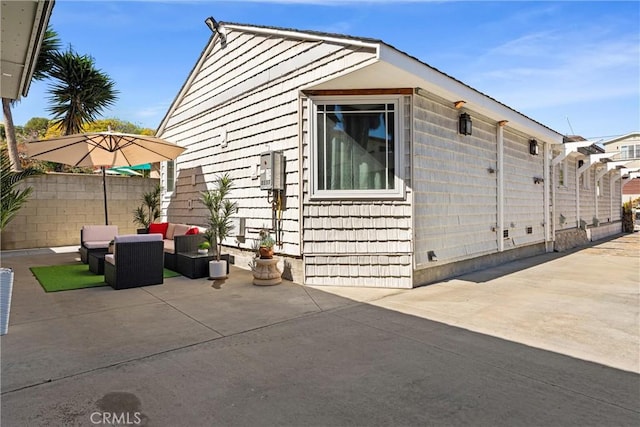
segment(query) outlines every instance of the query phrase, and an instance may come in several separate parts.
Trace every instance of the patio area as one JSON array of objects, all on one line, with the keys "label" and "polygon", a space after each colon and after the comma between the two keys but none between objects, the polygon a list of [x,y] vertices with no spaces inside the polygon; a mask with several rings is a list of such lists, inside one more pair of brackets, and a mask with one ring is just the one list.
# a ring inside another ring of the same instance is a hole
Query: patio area
[{"label": "patio area", "polygon": [[[611,319],[605,331],[598,328],[586,331],[599,342],[590,348],[638,348],[637,268],[637,250],[638,234],[591,246],[575,253],[546,255],[471,274],[432,286],[402,291],[344,288],[318,289],[287,282],[271,287],[252,286],[252,272],[233,266],[225,282],[181,277],[165,278],[164,284],[116,291],[107,286],[46,294],[28,267],[80,262],[76,247],[31,251],[19,255],[3,253],[2,266],[14,268],[15,280],[9,333],[2,337],[2,425],[93,425],[95,414],[128,414],[132,425],[325,425],[636,425],[640,419],[638,373],[613,368],[607,360],[595,363],[562,354],[562,339],[569,350],[585,336],[573,337],[577,323],[553,324],[553,310],[565,320],[568,312],[587,312],[589,317]],[[604,273],[615,286],[605,291],[612,295],[602,305],[596,296]],[[585,265],[601,274],[579,278],[589,286],[578,287],[574,272]],[[548,309],[542,291],[553,301],[563,298],[567,303]],[[560,293],[566,281],[582,303],[572,304],[573,293]],[[615,329],[619,318],[632,329],[626,333]],[[543,350],[549,337],[557,344],[558,351]],[[504,336],[505,322],[513,325],[511,336]],[[631,357],[630,366],[637,366],[637,358]],[[546,328],[525,326],[537,322]],[[628,306],[635,317],[625,314]],[[606,266],[618,267],[606,273]],[[526,299],[534,291],[536,299]]]},{"label": "patio area", "polygon": [[60,253],[44,250],[33,252],[27,256],[11,256],[3,258],[3,266],[13,267],[15,278],[8,335],[2,338],[3,347],[11,348],[11,352],[3,352],[2,391],[13,390],[94,369],[248,331],[333,308],[356,303],[346,299],[284,281],[279,286],[261,287],[252,285],[253,276],[251,271],[233,266],[226,280],[192,279],[182,276],[164,279],[164,284],[116,291],[108,286],[58,292],[46,293],[31,272],[29,267],[61,264],[80,261],[76,248],[56,248]]}]

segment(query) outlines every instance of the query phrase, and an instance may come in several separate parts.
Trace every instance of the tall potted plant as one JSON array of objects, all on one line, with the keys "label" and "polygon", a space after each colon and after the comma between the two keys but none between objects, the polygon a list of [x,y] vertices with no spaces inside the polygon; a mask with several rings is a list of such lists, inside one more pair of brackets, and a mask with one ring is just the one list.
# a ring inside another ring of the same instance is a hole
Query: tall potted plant
[{"label": "tall potted plant", "polygon": [[209,214],[207,219],[208,229],[206,235],[212,245],[216,245],[216,261],[210,262],[210,278],[224,278],[227,274],[227,261],[221,261],[222,242],[229,236],[234,227],[231,221],[231,217],[238,212],[238,206],[236,202],[232,202],[229,198],[233,182],[228,173],[216,178],[214,189],[201,192],[201,201],[208,210]]},{"label": "tall potted plant", "polygon": [[160,217],[160,200],[161,188],[159,184],[152,190],[142,195],[142,204],[133,211],[134,217],[133,222],[141,227],[137,230],[139,235],[147,233],[150,224]]},{"label": "tall potted plant", "polygon": [[[19,172],[13,172],[11,169],[11,161],[6,146],[2,146],[0,152],[0,231],[4,231],[5,228],[27,201],[33,190],[32,186],[21,189],[17,188],[18,183],[29,176],[38,175],[42,173],[38,170],[29,168]],[[9,315],[11,302],[14,272],[9,268],[0,268],[0,335],[6,334],[8,329]]]}]

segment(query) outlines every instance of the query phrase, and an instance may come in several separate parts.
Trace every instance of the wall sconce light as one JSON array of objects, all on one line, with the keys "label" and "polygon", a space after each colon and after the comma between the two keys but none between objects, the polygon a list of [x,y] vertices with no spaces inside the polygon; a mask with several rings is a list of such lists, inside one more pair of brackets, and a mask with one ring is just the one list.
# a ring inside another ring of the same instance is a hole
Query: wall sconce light
[{"label": "wall sconce light", "polygon": [[459,117],[459,133],[463,135],[471,135],[472,133],[472,121],[470,115],[466,113],[462,113]]},{"label": "wall sconce light", "polygon": [[582,160],[578,160],[577,164],[578,168],[580,168],[584,165],[584,161]]},{"label": "wall sconce light", "polygon": [[427,255],[428,257],[428,261],[432,261],[433,262],[438,261],[438,259],[434,251],[428,251]]},{"label": "wall sconce light", "polygon": [[540,177],[533,177],[533,181],[535,184],[539,184],[545,181],[544,180],[544,179]]},{"label": "wall sconce light", "polygon": [[538,155],[539,153],[539,148],[537,140],[533,139],[532,138],[529,142],[529,153],[532,155]]}]

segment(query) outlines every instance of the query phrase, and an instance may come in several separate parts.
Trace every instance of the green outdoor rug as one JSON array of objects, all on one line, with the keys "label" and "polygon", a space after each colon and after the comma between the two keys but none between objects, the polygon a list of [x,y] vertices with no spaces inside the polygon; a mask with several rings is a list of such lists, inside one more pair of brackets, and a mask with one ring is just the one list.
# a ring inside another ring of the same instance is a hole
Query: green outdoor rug
[{"label": "green outdoor rug", "polygon": [[[106,286],[103,275],[97,275],[90,272],[87,264],[67,264],[61,265],[35,267],[31,267],[30,269],[46,292],[53,292],[93,287]],[[180,276],[180,274],[164,268],[164,278]]]}]

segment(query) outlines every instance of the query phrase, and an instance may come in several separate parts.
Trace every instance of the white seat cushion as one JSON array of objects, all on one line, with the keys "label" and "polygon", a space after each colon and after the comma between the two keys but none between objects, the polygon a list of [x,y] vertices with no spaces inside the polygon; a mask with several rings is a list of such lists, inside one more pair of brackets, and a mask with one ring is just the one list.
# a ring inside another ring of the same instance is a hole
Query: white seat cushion
[{"label": "white seat cushion", "polygon": [[104,241],[108,242],[114,239],[114,238],[118,233],[118,227],[109,225],[86,225],[82,227],[82,235],[83,243],[89,242]]},{"label": "white seat cushion", "polygon": [[185,235],[187,232],[191,227],[191,226],[184,224],[175,224],[174,232],[172,238],[176,236],[183,235]]},{"label": "white seat cushion", "polygon": [[165,252],[173,254],[175,253],[175,245],[173,240],[168,239],[164,239],[164,252]]},{"label": "white seat cushion", "polygon": [[84,246],[89,249],[91,249],[108,248],[110,241],[84,241]]},{"label": "white seat cushion", "polygon": [[114,254],[106,254],[105,257],[105,262],[107,262],[113,265],[115,265],[115,258]]}]

